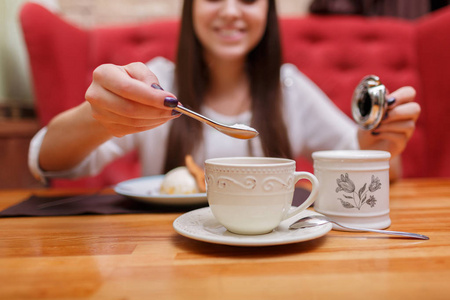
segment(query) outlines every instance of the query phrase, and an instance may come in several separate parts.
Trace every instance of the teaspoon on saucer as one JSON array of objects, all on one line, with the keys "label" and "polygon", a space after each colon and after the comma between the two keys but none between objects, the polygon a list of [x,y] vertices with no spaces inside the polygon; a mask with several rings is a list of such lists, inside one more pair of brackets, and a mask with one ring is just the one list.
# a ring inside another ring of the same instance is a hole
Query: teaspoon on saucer
[{"label": "teaspoon on saucer", "polygon": [[240,139],[250,139],[255,137],[260,133],[253,128],[242,124],[226,125],[220,123],[212,120],[198,113],[179,105],[173,109],[199,121],[204,123],[229,136]]},{"label": "teaspoon on saucer", "polygon": [[321,215],[311,215],[313,216],[308,216],[300,219],[290,225],[289,228],[293,230],[295,229],[311,227],[318,226],[328,223],[328,222],[333,223],[343,228],[349,229],[355,231],[372,232],[393,235],[403,236],[411,238],[427,240],[430,238],[420,234],[404,232],[384,230],[370,229],[343,225],[337,222],[332,220],[325,216]]}]

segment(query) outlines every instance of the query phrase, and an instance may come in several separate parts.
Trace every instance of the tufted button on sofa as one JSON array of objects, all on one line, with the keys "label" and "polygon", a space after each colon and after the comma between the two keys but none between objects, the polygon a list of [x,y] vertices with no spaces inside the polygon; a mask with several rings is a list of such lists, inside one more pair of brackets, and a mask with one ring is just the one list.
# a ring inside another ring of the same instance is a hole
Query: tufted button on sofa
[{"label": "tufted button on sofa", "polygon": [[[448,133],[450,109],[448,73],[450,66],[450,8],[446,8],[413,22],[391,18],[368,18],[356,16],[315,16],[280,18],[284,61],[294,64],[317,84],[334,102],[341,110],[350,116],[350,100],[354,89],[364,75],[377,74],[390,91],[405,85],[412,85],[417,91],[417,99],[423,110],[418,121],[416,131],[403,155],[404,177],[450,176],[450,137]],[[179,20],[167,20],[136,24],[85,29],[76,27],[36,3],[25,3],[21,10],[20,18],[28,51],[34,89],[36,111],[43,126],[56,114],[84,101],[84,94],[91,81],[92,71],[102,63],[126,64],[135,61],[146,62],[158,55],[174,60],[179,24]],[[107,186],[129,178],[140,176],[136,153],[132,153],[126,157],[114,163],[98,176],[76,181],[54,180],[53,185],[57,186],[80,185],[96,187]],[[312,170],[310,162],[298,158],[299,168]]]}]

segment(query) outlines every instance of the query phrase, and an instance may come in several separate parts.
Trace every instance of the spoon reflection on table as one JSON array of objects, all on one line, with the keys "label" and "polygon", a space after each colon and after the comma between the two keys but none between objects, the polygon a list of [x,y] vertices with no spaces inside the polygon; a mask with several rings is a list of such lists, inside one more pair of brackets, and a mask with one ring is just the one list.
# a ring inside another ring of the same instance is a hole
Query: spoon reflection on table
[{"label": "spoon reflection on table", "polygon": [[311,227],[323,225],[327,223],[333,223],[343,228],[349,229],[355,231],[372,232],[386,234],[391,235],[395,235],[418,239],[428,240],[429,237],[420,234],[404,232],[384,230],[370,229],[343,225],[325,216],[321,215],[311,215],[313,216],[308,216],[300,219],[290,225],[289,229],[293,230],[302,228],[306,228]]}]

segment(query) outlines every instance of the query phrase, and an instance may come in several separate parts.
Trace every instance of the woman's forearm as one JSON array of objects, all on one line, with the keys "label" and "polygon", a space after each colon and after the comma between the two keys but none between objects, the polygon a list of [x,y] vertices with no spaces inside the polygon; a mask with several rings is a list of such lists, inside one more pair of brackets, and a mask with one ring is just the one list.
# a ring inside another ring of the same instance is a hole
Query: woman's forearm
[{"label": "woman's forearm", "polygon": [[91,116],[89,103],[85,102],[82,104],[58,115],[48,124],[48,130],[43,140],[39,155],[39,165],[42,170],[49,171],[60,171],[67,170],[74,167],[78,164],[100,145],[113,136],[99,123]]}]

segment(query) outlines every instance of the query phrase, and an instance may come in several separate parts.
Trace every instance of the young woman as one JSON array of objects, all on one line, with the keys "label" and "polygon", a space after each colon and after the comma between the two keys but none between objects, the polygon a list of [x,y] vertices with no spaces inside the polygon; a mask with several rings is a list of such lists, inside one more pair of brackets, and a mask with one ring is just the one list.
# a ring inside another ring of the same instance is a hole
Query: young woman
[{"label": "young woman", "polygon": [[[95,174],[109,162],[133,149],[139,150],[144,175],[160,174],[183,164],[185,155],[191,154],[200,166],[206,158],[225,156],[270,156],[296,158],[300,154],[310,159],[312,151],[328,149],[379,149],[391,152],[393,158],[391,169],[394,178],[400,168],[397,158],[405,147],[414,129],[421,108],[414,102],[415,92],[411,87],[403,87],[389,95],[393,103],[388,116],[374,132],[359,130],[355,124],[333,105],[325,95],[293,65],[281,64],[281,53],[277,18],[274,0],[185,0],[176,65],[163,58],[156,58],[147,64],[133,63],[125,66],[101,65],[94,72],[93,81],[86,93],[86,102],[57,116],[34,137],[30,149],[30,168],[38,177],[75,177]],[[181,116],[172,110],[180,100],[183,105],[222,123],[230,124],[239,123],[249,125],[258,130],[261,135],[251,140],[239,140],[228,137],[190,118]]]}]

